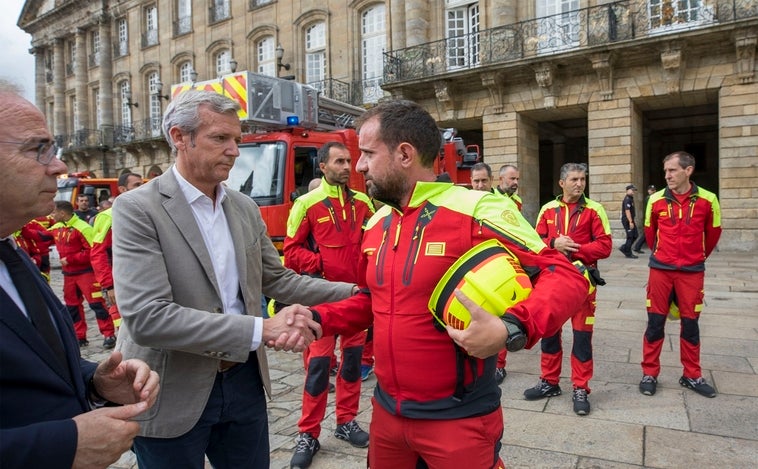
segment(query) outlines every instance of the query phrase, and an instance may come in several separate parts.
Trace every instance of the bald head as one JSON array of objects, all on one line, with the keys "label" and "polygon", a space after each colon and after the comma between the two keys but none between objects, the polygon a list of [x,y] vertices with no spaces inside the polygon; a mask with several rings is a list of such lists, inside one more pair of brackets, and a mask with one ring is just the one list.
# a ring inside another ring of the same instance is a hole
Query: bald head
[{"label": "bald head", "polygon": [[43,114],[31,103],[16,93],[5,89],[0,89],[0,173],[0,207],[3,207],[3,214],[0,218],[0,237],[8,236],[33,218],[49,214],[53,208],[53,199],[57,189],[56,178],[67,170],[65,164],[55,157],[47,164],[41,164],[37,159],[46,159],[40,155],[48,155],[53,138],[47,127]]}]

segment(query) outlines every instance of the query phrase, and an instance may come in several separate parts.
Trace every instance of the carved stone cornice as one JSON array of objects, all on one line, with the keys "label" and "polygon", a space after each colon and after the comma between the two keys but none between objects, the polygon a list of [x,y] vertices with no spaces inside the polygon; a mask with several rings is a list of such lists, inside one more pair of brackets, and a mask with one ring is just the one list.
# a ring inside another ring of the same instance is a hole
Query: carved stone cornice
[{"label": "carved stone cornice", "polygon": [[597,74],[601,98],[605,101],[612,100],[614,90],[613,75],[613,61],[614,57],[611,52],[604,52],[602,53],[597,53],[590,56],[591,63],[593,68]]},{"label": "carved stone cornice", "polygon": [[735,36],[736,56],[736,68],[737,76],[741,84],[750,84],[754,82],[755,76],[755,64],[756,46],[758,43],[758,32],[754,30],[744,30],[737,32]]},{"label": "carved stone cornice", "polygon": [[556,94],[556,68],[552,63],[544,62],[537,65],[532,69],[535,71],[535,78],[538,84],[542,88],[544,99],[544,107],[547,109],[551,109],[555,108]]},{"label": "carved stone cornice", "polygon": [[492,112],[496,114],[504,113],[504,102],[505,89],[504,74],[501,72],[483,72],[480,76],[482,81],[482,85],[487,88],[490,95],[491,103],[493,107]]},{"label": "carved stone cornice", "polygon": [[453,83],[447,80],[439,80],[434,82],[436,100],[444,106],[445,111],[449,112],[455,110],[455,103],[453,87]]},{"label": "carved stone cornice", "polygon": [[663,77],[667,86],[667,90],[669,94],[675,94],[680,92],[681,81],[684,71],[684,63],[683,44],[678,42],[671,42],[666,44],[661,52],[661,61],[663,72]]}]

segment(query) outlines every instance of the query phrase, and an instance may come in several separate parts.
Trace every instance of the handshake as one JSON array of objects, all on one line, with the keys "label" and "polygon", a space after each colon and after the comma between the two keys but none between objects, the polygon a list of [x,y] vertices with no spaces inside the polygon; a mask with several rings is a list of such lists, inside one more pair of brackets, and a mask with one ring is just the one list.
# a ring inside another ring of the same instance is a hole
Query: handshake
[{"label": "handshake", "polygon": [[293,304],[282,309],[273,317],[263,320],[263,335],[262,340],[267,346],[276,350],[302,352],[312,342],[322,336],[321,325],[313,319],[313,315],[307,307],[297,304]]}]

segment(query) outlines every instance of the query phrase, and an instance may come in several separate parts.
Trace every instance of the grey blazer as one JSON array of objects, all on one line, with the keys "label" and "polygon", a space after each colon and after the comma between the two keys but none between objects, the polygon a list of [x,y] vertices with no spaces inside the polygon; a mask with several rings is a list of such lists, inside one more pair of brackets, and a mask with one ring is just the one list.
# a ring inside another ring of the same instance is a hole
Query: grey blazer
[{"label": "grey blazer", "polygon": [[[352,286],[344,283],[334,283],[299,275],[283,267],[277,251],[267,236],[259,208],[249,197],[228,188],[223,207],[234,243],[242,297],[248,315],[224,315],[210,257],[190,207],[173,173],[169,171],[138,189],[123,194],[116,199],[113,208],[113,274],[118,305],[123,321],[118,337],[117,349],[127,358],[140,358],[160,374],[161,391],[154,407],[139,417],[142,436],[170,438],[184,434],[196,424],[208,400],[220,360],[243,362],[247,360],[252,342],[255,316],[261,316],[261,293],[285,303],[315,304],[342,299],[350,295]],[[264,345],[256,353],[263,382],[267,393],[272,394]]]}]

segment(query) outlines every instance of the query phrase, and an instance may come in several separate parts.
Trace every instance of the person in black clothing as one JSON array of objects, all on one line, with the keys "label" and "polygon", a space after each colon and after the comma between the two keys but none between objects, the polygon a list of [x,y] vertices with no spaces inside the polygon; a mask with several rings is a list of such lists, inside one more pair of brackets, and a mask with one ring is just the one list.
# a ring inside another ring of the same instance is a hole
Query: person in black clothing
[{"label": "person in black clothing", "polygon": [[78,194],[76,199],[77,209],[73,211],[79,218],[92,225],[92,221],[99,212],[96,208],[90,206],[90,201],[89,197],[85,194]]},{"label": "person in black clothing", "polygon": [[635,258],[639,257],[632,253],[632,244],[637,237],[637,229],[635,223],[635,215],[634,194],[637,190],[636,186],[630,184],[626,186],[626,194],[622,202],[621,219],[626,235],[626,243],[618,249],[628,258]]},{"label": "person in black clothing", "polygon": [[[645,239],[644,229],[639,231],[639,236],[633,245],[632,248],[633,251],[639,254],[643,254],[645,252],[641,249],[645,245],[646,237]],[[656,185],[649,185],[647,189],[647,194],[644,199],[643,212],[643,219],[645,218],[644,214],[646,211],[650,196],[656,192]]]}]

